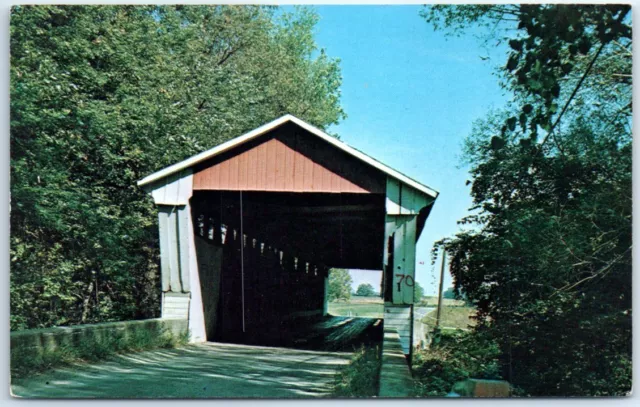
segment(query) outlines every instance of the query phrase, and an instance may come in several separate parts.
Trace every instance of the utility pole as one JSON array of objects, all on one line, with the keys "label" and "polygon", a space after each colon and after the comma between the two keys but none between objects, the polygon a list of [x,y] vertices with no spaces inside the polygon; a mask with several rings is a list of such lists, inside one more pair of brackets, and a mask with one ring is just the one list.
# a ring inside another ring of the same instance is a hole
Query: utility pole
[{"label": "utility pole", "polygon": [[443,247],[443,253],[442,260],[440,277],[439,292],[437,310],[435,329],[436,333],[439,329],[441,316],[443,289],[444,272],[445,268],[446,258],[446,251]]}]

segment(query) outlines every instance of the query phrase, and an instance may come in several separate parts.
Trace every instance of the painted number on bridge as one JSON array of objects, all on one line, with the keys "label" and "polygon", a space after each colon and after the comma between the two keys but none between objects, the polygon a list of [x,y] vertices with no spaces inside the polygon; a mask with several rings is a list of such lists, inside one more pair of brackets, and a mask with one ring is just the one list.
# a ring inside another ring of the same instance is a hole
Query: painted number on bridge
[{"label": "painted number on bridge", "polygon": [[396,278],[400,279],[396,282],[397,286],[397,291],[400,293],[403,282],[409,287],[413,287],[414,285],[414,280],[412,276],[411,275],[401,274],[396,274]]}]

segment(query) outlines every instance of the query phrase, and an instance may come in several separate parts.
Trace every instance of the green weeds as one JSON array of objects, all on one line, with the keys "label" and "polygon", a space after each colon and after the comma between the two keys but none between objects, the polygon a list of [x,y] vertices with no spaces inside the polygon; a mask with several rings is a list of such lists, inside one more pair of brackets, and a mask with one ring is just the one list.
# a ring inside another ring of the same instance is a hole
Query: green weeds
[{"label": "green weeds", "polygon": [[352,398],[377,397],[379,389],[379,378],[381,363],[381,350],[380,345],[375,345],[371,347],[363,346],[357,351],[352,359],[350,364],[340,371],[336,377],[334,388],[333,397]]},{"label": "green weeds", "polygon": [[99,335],[94,332],[75,339],[72,343],[58,346],[54,349],[46,348],[39,353],[32,348],[11,350],[11,375],[15,378],[24,377],[53,368],[68,365],[79,362],[93,362],[106,359],[116,354],[131,352],[136,352],[160,348],[174,348],[188,343],[189,337],[187,332],[177,335],[165,327],[156,326],[152,327],[131,327],[125,332],[115,330],[104,332]]},{"label": "green weeds", "polygon": [[412,370],[416,380],[415,395],[419,397],[442,397],[449,393],[456,382],[470,378],[500,379],[499,350],[496,344],[479,333],[475,332],[464,332],[459,330],[450,332],[443,331],[435,336],[430,348],[414,353]]}]

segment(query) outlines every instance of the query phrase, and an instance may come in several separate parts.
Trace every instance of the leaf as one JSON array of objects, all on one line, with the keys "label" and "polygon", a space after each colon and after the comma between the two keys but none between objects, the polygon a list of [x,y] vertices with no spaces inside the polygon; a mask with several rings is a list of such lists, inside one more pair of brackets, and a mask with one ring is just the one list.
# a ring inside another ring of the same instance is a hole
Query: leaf
[{"label": "leaf", "polygon": [[512,39],[510,40],[509,41],[509,45],[513,50],[517,51],[521,51],[522,49],[523,42],[520,40]]},{"label": "leaf", "polygon": [[537,91],[541,89],[542,89],[542,84],[539,80],[535,79],[528,79],[527,84],[528,87],[533,91]]},{"label": "leaf", "polygon": [[586,55],[590,51],[591,47],[591,42],[587,37],[583,37],[581,41],[579,42],[578,46],[578,50],[581,54]]},{"label": "leaf", "polygon": [[506,67],[507,70],[512,71],[516,69],[518,65],[519,59],[519,55],[515,53],[512,53],[509,58]]},{"label": "leaf", "polygon": [[503,148],[506,144],[505,140],[502,138],[497,136],[493,136],[491,139],[491,149],[495,151],[497,151]]},{"label": "leaf", "polygon": [[521,127],[523,132],[526,131],[527,117],[528,116],[524,113],[521,113],[519,117],[519,123]]},{"label": "leaf", "polygon": [[531,147],[532,143],[532,139],[528,138],[525,138],[520,140],[520,145],[525,148],[527,148]]}]

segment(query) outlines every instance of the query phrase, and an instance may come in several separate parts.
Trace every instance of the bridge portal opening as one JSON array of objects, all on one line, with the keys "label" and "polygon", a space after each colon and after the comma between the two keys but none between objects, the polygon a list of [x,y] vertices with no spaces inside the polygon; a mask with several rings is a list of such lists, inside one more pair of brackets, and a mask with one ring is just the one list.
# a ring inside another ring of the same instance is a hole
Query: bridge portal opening
[{"label": "bridge portal opening", "polygon": [[[301,326],[299,318],[322,318],[326,313],[325,295],[328,269],[335,268],[383,270],[382,294],[384,301],[385,326],[393,318],[406,354],[410,351],[415,263],[415,246],[438,193],[305,122],[287,115],[148,176],[137,183],[151,194],[158,208],[162,287],[162,318],[188,318],[192,341],[216,340],[241,343],[282,344],[297,340],[314,341],[311,336],[291,334]],[[325,333],[325,340],[331,340],[331,333]]]},{"label": "bridge portal opening", "polygon": [[196,191],[191,199],[192,214],[207,339],[224,342],[261,344],[290,344],[299,340],[301,324],[312,324],[321,320],[327,313],[327,290],[329,269],[333,267],[348,268],[369,268],[382,262],[381,246],[384,239],[384,196],[371,194],[311,194],[245,191]]}]

